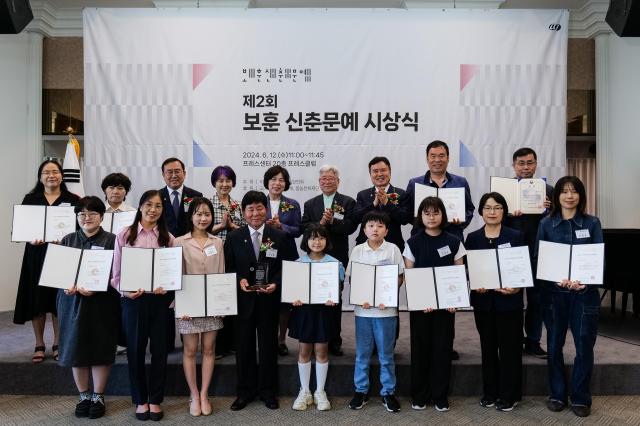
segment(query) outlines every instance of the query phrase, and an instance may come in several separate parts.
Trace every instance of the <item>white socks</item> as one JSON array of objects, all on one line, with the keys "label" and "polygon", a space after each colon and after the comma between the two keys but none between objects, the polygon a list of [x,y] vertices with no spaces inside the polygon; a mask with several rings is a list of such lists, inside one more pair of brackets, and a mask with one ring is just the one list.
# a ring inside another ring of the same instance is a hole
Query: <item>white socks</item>
[{"label": "white socks", "polygon": [[300,381],[302,389],[306,391],[306,392],[310,392],[309,385],[310,381],[311,369],[311,361],[304,363],[298,362],[298,366]]},{"label": "white socks", "polygon": [[329,363],[327,362],[323,364],[316,361],[316,375],[317,387],[316,391],[324,391],[328,370]]}]

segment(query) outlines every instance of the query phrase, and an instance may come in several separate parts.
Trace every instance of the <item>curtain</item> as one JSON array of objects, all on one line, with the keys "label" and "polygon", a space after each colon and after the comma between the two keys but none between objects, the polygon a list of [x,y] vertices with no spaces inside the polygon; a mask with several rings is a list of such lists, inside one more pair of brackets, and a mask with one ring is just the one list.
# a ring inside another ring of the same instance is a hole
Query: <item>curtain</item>
[{"label": "curtain", "polygon": [[567,161],[567,169],[568,175],[574,175],[581,179],[585,186],[587,197],[587,201],[586,212],[592,215],[597,215],[596,206],[596,191],[597,187],[596,174],[596,160],[592,158],[569,158]]}]

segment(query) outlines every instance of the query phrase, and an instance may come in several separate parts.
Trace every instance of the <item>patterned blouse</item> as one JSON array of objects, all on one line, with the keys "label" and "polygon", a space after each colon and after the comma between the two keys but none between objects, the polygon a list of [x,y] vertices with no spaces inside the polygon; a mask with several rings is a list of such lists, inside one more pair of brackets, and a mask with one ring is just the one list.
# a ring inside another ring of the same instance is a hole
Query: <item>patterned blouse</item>
[{"label": "patterned blouse", "polygon": [[[219,198],[217,193],[214,194],[211,200],[214,208],[213,216],[213,224],[216,225],[222,222],[223,216],[226,211],[231,215],[232,222],[238,226],[244,226],[246,223],[242,214],[241,204],[230,196],[229,197],[229,201],[231,206],[237,205],[237,207],[231,212],[223,205]],[[226,227],[215,235],[220,238],[224,242],[229,231]]]}]

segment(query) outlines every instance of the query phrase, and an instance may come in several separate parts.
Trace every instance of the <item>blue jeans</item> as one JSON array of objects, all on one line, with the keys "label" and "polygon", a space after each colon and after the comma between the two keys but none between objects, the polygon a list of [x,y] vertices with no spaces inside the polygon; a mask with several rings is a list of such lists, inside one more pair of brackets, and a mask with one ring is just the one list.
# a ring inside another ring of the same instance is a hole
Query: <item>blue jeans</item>
[{"label": "blue jeans", "polygon": [[596,339],[600,300],[599,293],[597,287],[588,287],[583,291],[571,291],[558,288],[550,289],[551,307],[546,311],[551,321],[547,336],[548,370],[550,389],[551,393],[550,398],[567,403],[568,399],[568,391],[563,353],[567,330],[570,329],[574,340],[576,352],[571,380],[571,404],[576,405],[582,405],[591,406],[592,401],[590,389],[590,383],[594,361],[594,347]]},{"label": "blue jeans", "polygon": [[398,317],[390,317],[376,318],[355,316],[356,354],[354,373],[355,392],[368,393],[369,389],[369,368],[374,342],[377,348],[380,370],[380,380],[382,387],[380,395],[394,395],[396,385],[394,351],[394,346]]}]

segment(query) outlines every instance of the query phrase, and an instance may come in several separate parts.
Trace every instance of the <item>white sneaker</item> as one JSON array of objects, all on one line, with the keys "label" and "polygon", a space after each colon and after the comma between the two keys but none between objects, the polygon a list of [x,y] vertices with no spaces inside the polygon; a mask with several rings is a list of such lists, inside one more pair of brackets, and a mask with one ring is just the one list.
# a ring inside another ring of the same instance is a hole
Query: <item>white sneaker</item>
[{"label": "white sneaker", "polygon": [[314,403],[316,404],[317,410],[322,411],[326,411],[331,409],[331,405],[324,390],[320,391],[316,391],[313,396]]},{"label": "white sneaker", "polygon": [[313,404],[314,399],[310,391],[306,391],[301,387],[299,393],[293,404],[292,409],[299,411],[303,411]]}]

